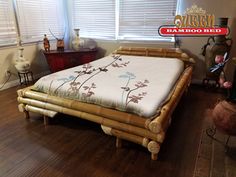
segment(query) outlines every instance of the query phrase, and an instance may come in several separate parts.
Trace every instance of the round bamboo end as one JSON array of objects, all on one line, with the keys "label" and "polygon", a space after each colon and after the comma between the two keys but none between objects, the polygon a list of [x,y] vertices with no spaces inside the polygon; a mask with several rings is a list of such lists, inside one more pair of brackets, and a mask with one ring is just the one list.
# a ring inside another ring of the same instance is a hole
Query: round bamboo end
[{"label": "round bamboo end", "polygon": [[147,128],[148,130],[149,125],[151,122],[150,118],[149,120],[148,118],[145,122],[145,128]]},{"label": "round bamboo end", "polygon": [[160,132],[162,133],[157,134],[157,141],[161,143],[163,142],[165,137],[165,133],[164,132]]},{"label": "round bamboo end", "polygon": [[17,94],[19,97],[23,97],[23,90],[21,89],[19,90],[17,90]]},{"label": "round bamboo end", "polygon": [[186,53],[182,53],[181,56],[183,58],[189,58],[189,57]]},{"label": "round bamboo end", "polygon": [[102,125],[101,126],[101,127],[104,133],[108,135],[111,135],[112,137],[111,129],[112,131],[112,128]]},{"label": "round bamboo end", "polygon": [[191,58],[188,60],[192,63],[196,63],[194,59],[192,58]]},{"label": "round bamboo end", "polygon": [[142,146],[147,147],[149,142],[149,139],[145,138],[144,137],[142,144]]},{"label": "round bamboo end", "polygon": [[18,109],[20,112],[24,112],[25,110],[25,105],[24,104],[20,104],[18,105]]},{"label": "round bamboo end", "polygon": [[177,48],[175,49],[176,53],[182,53],[182,50],[179,48]]},{"label": "round bamboo end", "polygon": [[151,131],[151,132],[156,133],[160,133],[162,129],[162,127],[160,123],[155,121],[153,121],[149,123],[149,126],[148,126]]},{"label": "round bamboo end", "polygon": [[151,152],[153,154],[158,154],[158,153],[160,150],[160,145],[158,143],[154,141],[150,141],[148,144],[148,148],[149,152]]}]

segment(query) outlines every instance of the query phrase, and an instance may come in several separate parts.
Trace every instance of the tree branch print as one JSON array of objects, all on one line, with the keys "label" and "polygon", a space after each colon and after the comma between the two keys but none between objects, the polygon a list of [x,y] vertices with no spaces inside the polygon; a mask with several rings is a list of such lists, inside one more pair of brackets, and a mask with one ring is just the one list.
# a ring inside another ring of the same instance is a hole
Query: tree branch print
[{"label": "tree branch print", "polygon": [[95,94],[94,93],[94,92],[91,90],[96,88],[96,84],[92,83],[90,87],[88,86],[83,86],[83,88],[86,92],[87,93],[82,93],[82,96],[86,97],[90,97]]},{"label": "tree branch print", "polygon": [[126,78],[127,80],[127,82],[125,86],[120,88],[123,89],[122,96],[122,100],[124,100],[124,96],[125,92],[127,92],[125,101],[124,103],[126,108],[130,102],[137,103],[147,94],[147,92],[143,92],[138,94],[139,95],[131,95],[130,97],[130,94],[136,90],[146,87],[149,82],[146,78],[143,82],[141,81],[136,82],[136,83],[132,89],[128,86],[130,82],[131,79],[135,79],[137,77],[133,74],[128,72],[124,75],[121,75],[120,78]]},{"label": "tree branch print", "polygon": [[[109,70],[107,68],[112,65],[117,61],[122,61],[122,59],[120,55],[114,55],[112,56],[113,58],[115,60],[105,66],[97,68],[99,69],[98,72],[95,73],[88,78],[83,82],[81,84],[79,87],[78,92],[84,84],[92,78],[99,74],[99,73],[103,72],[107,72]],[[127,65],[129,62],[126,64],[122,66],[127,66]]]},{"label": "tree branch print", "polygon": [[94,69],[90,69],[93,67],[90,63],[86,63],[88,64],[85,64],[82,66],[83,70],[81,71],[75,71],[75,73],[79,74],[75,77],[74,78],[65,80],[65,82],[64,82],[60,85],[54,90],[54,93],[57,94],[58,90],[67,83],[70,82],[72,82],[72,84],[70,84],[71,88],[69,89],[74,90],[76,89],[71,87],[73,87],[79,84],[74,82],[78,79],[76,78],[78,78],[83,75],[88,74],[90,74],[96,70]]},{"label": "tree branch print", "polygon": [[[120,55],[114,55],[112,56],[114,60],[104,66],[96,68],[92,68],[94,67],[89,63],[84,65],[83,64],[82,71],[75,71],[77,74],[76,78],[75,76],[68,78],[63,78],[58,80],[63,80],[64,82],[57,87],[54,91],[55,94],[57,94],[59,89],[63,87],[65,84],[69,83],[70,89],[69,87],[68,91],[78,94],[82,88],[88,88],[85,85],[87,82],[97,75],[103,72],[107,72],[109,67],[111,66],[115,68],[116,67],[118,68],[125,67],[129,64],[129,60],[128,62],[119,63],[118,61],[122,61],[122,59]],[[77,79],[84,75],[90,75],[89,77],[82,82],[77,82]],[[85,94],[88,96],[89,94],[90,96],[94,94],[95,93],[90,92],[90,94],[89,93]],[[90,91],[93,87],[90,88]],[[93,84],[95,85],[94,82]]]}]

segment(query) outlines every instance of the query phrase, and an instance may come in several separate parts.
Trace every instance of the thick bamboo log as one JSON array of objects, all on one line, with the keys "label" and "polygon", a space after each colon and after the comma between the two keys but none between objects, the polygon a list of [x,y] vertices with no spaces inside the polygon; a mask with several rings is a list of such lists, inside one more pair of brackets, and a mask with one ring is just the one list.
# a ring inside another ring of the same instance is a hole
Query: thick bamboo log
[{"label": "thick bamboo log", "polygon": [[121,131],[113,129],[111,129],[111,134],[114,136],[118,137],[120,139],[124,139],[134,143],[139,144],[145,147],[147,147],[147,146],[149,142],[150,141],[146,138],[131,134]]},{"label": "thick bamboo log", "polygon": [[104,107],[92,104],[83,103],[75,100],[71,100],[45,94],[29,90],[25,91],[21,91],[23,92],[23,97],[26,97],[41,101],[50,103],[71,109],[89,113],[97,115],[111,119],[117,121],[125,123],[144,128],[148,128],[148,126],[151,121],[150,119],[147,119],[133,114],[127,113],[121,111],[105,108]]},{"label": "thick bamboo log", "polygon": [[151,153],[151,159],[153,160],[157,160],[157,155],[160,150],[160,144],[154,141],[150,141],[148,144],[148,149]]},{"label": "thick bamboo log", "polygon": [[170,100],[162,107],[160,115],[156,118],[149,124],[149,128],[152,132],[157,133],[164,131],[163,126],[164,128],[163,123],[164,125],[166,121],[170,121],[167,119],[170,118],[172,113],[180,99],[184,91],[188,85],[191,80],[192,68],[193,67],[190,67],[186,69],[183,75],[180,80],[176,86],[176,87],[173,94],[172,95]]},{"label": "thick bamboo log", "polygon": [[19,104],[18,107],[19,112],[21,112],[25,114],[25,118],[27,119],[31,119],[30,118],[29,112],[25,110],[25,105],[23,104]]},{"label": "thick bamboo log", "polygon": [[193,66],[195,63],[194,59],[189,57],[189,56],[180,49],[178,48],[172,48],[168,49],[164,48],[152,48],[134,47],[121,47],[112,53],[115,53],[113,54],[127,55],[144,56],[160,57],[173,58],[177,58],[185,62],[185,68],[187,68],[189,66]]},{"label": "thick bamboo log", "polygon": [[18,97],[23,97],[24,93],[27,91],[32,89],[32,86],[28,86],[30,87],[25,87],[27,88],[17,90],[17,93]]},{"label": "thick bamboo log", "polygon": [[44,115],[44,116],[53,117],[58,113],[54,111],[53,111],[40,108],[30,105],[26,105],[25,107],[26,111],[37,113]]},{"label": "thick bamboo log", "polygon": [[103,125],[102,124],[102,128],[103,130],[106,134],[115,136],[120,139],[124,139],[141,145],[145,147],[147,147],[149,142],[149,139],[144,137],[139,136],[128,133],[123,131],[117,130],[113,128],[107,127]]},{"label": "thick bamboo log", "polygon": [[[159,142],[163,142],[164,138],[164,132],[157,134],[154,133],[146,129],[127,124],[112,120],[99,116],[71,109],[62,107],[63,106],[54,105],[50,103],[45,103],[40,101],[34,100],[27,98],[18,97],[18,102],[30,105],[37,107],[42,110],[49,110],[77,117],[94,122],[103,125],[113,128],[140,136],[148,138]],[[37,112],[40,113],[40,111]]]},{"label": "thick bamboo log", "polygon": [[102,125],[101,126],[101,127],[104,133],[108,135],[112,136],[111,131],[112,128]]},{"label": "thick bamboo log", "polygon": [[25,105],[21,103],[21,104],[18,105],[18,108],[19,112],[23,112],[22,113],[27,110],[25,110]]}]

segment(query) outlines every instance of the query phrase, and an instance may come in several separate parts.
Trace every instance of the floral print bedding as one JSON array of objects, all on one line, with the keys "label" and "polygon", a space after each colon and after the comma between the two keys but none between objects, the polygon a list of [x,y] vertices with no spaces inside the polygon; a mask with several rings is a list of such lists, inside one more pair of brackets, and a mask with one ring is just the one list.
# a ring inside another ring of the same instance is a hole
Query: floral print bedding
[{"label": "floral print bedding", "polygon": [[111,108],[117,109],[121,111],[131,112],[143,117],[151,117],[157,114],[157,112],[166,100],[173,89],[176,82],[184,69],[184,65],[182,61],[178,59],[169,58],[147,57],[141,56],[111,55],[101,59],[79,66],[65,70],[45,76],[40,79],[34,84],[33,89],[34,90],[52,95],[81,101],[82,102],[90,103],[100,105]]}]

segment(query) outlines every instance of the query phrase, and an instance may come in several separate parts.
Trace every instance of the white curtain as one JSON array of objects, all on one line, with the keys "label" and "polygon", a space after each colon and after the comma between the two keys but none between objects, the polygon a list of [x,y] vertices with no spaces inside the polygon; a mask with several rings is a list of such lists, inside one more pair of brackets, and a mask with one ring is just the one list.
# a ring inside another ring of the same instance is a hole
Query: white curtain
[{"label": "white curtain", "polygon": [[63,38],[66,32],[65,14],[63,4],[63,0],[15,0],[16,4],[18,21],[19,22],[20,34],[21,39],[23,43],[39,41],[43,39],[45,33],[46,34],[47,34],[50,39],[54,38],[49,31],[49,28],[53,34],[54,34],[56,38]]},{"label": "white curtain", "polygon": [[0,46],[4,46],[9,45],[16,44],[17,38],[17,31],[15,25],[14,13],[13,8],[12,2],[9,0],[0,0]]}]

